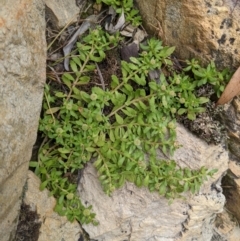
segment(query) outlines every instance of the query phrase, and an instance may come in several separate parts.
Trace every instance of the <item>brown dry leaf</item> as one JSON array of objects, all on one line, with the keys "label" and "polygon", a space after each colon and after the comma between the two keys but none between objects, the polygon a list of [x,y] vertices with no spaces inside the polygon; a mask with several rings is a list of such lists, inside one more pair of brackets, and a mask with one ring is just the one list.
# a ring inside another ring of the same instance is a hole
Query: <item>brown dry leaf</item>
[{"label": "brown dry leaf", "polygon": [[234,97],[240,93],[240,67],[239,67],[234,74],[226,87],[224,91],[220,97],[216,104],[216,106],[218,105],[222,105],[228,102]]}]

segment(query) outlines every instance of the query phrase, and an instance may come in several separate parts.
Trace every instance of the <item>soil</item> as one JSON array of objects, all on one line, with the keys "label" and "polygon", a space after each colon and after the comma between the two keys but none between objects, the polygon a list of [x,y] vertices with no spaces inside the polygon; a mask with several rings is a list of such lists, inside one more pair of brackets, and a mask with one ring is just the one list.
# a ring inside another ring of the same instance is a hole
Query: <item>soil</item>
[{"label": "soil", "polygon": [[30,206],[23,203],[21,206],[21,207],[18,224],[16,234],[15,240],[13,241],[37,241],[39,236],[39,231],[41,226],[41,222],[39,220],[39,216],[36,211],[32,211]]}]

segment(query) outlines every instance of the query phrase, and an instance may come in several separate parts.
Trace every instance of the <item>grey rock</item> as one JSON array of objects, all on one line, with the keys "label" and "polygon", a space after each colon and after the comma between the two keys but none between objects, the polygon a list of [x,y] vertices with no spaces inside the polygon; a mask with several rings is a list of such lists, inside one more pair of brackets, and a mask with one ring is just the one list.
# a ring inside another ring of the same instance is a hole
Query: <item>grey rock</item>
[{"label": "grey rock", "polygon": [[[121,241],[125,240],[132,241],[144,241],[148,240],[155,241],[189,241],[193,240],[202,241],[210,241],[213,235],[213,224],[217,213],[222,212],[225,201],[220,184],[221,178],[228,168],[228,153],[222,146],[208,145],[203,141],[194,136],[183,127],[178,124],[177,131],[177,141],[182,147],[175,152],[173,158],[180,166],[195,169],[205,166],[210,169],[217,168],[218,171],[213,178],[209,178],[202,186],[200,190],[196,195],[186,194],[186,201],[179,199],[175,200],[170,206],[168,200],[158,195],[158,193],[151,193],[145,188],[138,189],[133,183],[128,183],[122,188],[115,191],[110,198],[104,193],[97,178],[97,174],[95,168],[90,164],[85,168],[78,189],[82,201],[87,205],[91,204],[96,215],[96,219],[100,222],[100,226],[83,225],[83,227],[90,236],[91,240],[106,241]],[[159,150],[159,158],[163,155]]]},{"label": "grey rock", "polygon": [[50,20],[54,27],[58,29],[61,28],[65,27],[67,24],[77,22],[80,10],[78,6],[76,5],[76,1],[74,0],[67,0],[69,1],[61,0],[45,0],[46,8],[46,17],[47,21]]},{"label": "grey rock", "polygon": [[224,109],[225,111],[223,117],[224,122],[226,126],[228,137],[228,145],[229,151],[231,155],[231,159],[229,163],[229,170],[227,174],[223,179],[224,193],[226,197],[227,202],[226,203],[226,207],[230,212],[234,214],[235,218],[240,222],[240,201],[239,203],[240,197],[240,96],[236,96],[231,103],[224,105]]},{"label": "grey rock", "polygon": [[240,229],[238,224],[236,220],[233,216],[233,215],[228,212],[225,209],[223,212],[217,215],[214,225],[214,234],[211,241],[235,241],[239,240],[240,234]]},{"label": "grey rock", "polygon": [[42,224],[41,223],[40,233],[38,241],[57,241],[61,240],[72,241],[78,241],[79,238],[82,232],[82,230],[79,224],[76,220],[73,223],[69,222],[65,216],[60,216],[53,211],[56,204],[56,201],[54,197],[50,197],[48,189],[41,191],[39,189],[41,183],[38,177],[32,172],[28,170],[28,178],[26,190],[27,190],[24,196],[24,203],[30,206],[34,212],[35,210],[39,215],[39,220]]},{"label": "grey rock", "polygon": [[29,160],[30,160],[32,147],[36,139],[38,124],[42,102],[43,88],[46,76],[45,75],[46,69],[45,65],[46,57],[45,25],[44,12],[44,3],[40,0],[24,1],[5,0],[1,1],[0,16],[0,134],[1,138],[0,143],[0,241],[6,241],[13,240],[15,233],[18,218],[18,214],[21,201],[22,190],[26,180]]}]

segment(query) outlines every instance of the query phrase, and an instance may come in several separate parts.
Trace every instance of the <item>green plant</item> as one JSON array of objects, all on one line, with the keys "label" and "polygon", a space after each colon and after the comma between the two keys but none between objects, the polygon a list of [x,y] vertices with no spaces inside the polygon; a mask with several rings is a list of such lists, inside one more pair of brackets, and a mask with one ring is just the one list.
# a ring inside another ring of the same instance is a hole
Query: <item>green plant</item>
[{"label": "green plant", "polygon": [[94,220],[95,214],[91,212],[91,206],[84,207],[76,194],[77,182],[72,182],[69,177],[84,166],[90,159],[95,159],[94,165],[98,171],[100,181],[105,192],[110,195],[115,189],[121,187],[127,181],[135,183],[138,187],[145,186],[151,191],[156,191],[170,199],[181,196],[182,192],[190,191],[193,193],[199,190],[200,186],[207,177],[213,175],[216,170],[209,171],[204,166],[199,170],[180,169],[174,161],[161,160],[157,159],[157,149],[160,148],[166,155],[175,151],[178,146],[176,142],[175,115],[187,113],[190,119],[194,119],[195,114],[204,111],[202,104],[209,100],[203,97],[197,98],[193,92],[196,87],[196,82],[189,77],[182,74],[174,74],[168,79],[161,73],[160,84],[153,81],[147,81],[148,71],[163,67],[167,68],[173,66],[169,56],[174,52],[174,47],[163,47],[161,41],[151,38],[146,45],[141,45],[142,52],[138,58],[131,58],[131,63],[121,62],[122,76],[113,75],[110,85],[104,90],[100,87],[91,85],[91,74],[96,68],[95,62],[101,62],[105,57],[105,52],[118,44],[119,35],[111,36],[99,28],[91,31],[82,41],[77,43],[78,54],[71,57],[70,64],[72,71],[62,75],[62,85],[52,88],[49,84],[45,86],[43,109],[43,115],[40,121],[39,129],[45,137],[39,152],[38,162],[31,162],[30,166],[35,168],[35,172],[42,180],[41,189],[48,188],[57,199],[56,211],[61,215],[66,215],[71,222],[75,219],[82,223],[98,223]]},{"label": "green plant", "polygon": [[194,75],[195,83],[197,87],[199,87],[208,83],[212,85],[214,88],[214,90],[217,95],[219,98],[230,78],[230,73],[228,69],[225,69],[221,72],[217,70],[214,62],[213,61],[205,68],[200,66],[198,61],[194,59],[190,60],[192,61],[186,61],[187,67],[183,69],[187,73],[191,71]]},{"label": "green plant", "polygon": [[134,9],[133,0],[96,0],[97,3],[103,3],[114,8],[116,12],[120,14],[121,14],[123,10],[126,17],[126,21],[131,23],[135,26],[139,26],[141,24],[142,20],[141,15],[140,17],[139,12],[135,7]]}]

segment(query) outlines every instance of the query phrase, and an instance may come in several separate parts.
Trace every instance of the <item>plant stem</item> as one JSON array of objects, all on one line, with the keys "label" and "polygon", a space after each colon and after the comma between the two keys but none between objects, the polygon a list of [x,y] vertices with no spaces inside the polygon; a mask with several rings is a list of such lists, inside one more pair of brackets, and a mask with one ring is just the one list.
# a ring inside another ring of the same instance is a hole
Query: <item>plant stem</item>
[{"label": "plant stem", "polygon": [[126,83],[123,81],[114,89],[109,92],[113,93],[116,92],[116,91],[129,81],[134,75],[138,73],[138,70],[137,70],[133,72],[128,76]]},{"label": "plant stem", "polygon": [[126,104],[123,105],[118,108],[114,111],[110,113],[107,117],[109,118],[115,114],[115,113],[124,108],[136,102],[149,99],[150,98],[153,96],[156,96],[156,94],[150,94],[150,95],[137,98],[136,98],[131,101],[130,102],[130,103],[126,105]]},{"label": "plant stem", "polygon": [[[81,67],[80,71],[78,71],[82,74],[84,70],[86,65],[89,61],[89,56],[94,53],[95,49],[93,45],[92,46],[91,51],[89,53],[86,58],[86,59]],[[77,85],[78,81],[81,76],[82,75],[78,76],[77,76],[73,84],[72,85],[70,90],[66,99],[67,102],[71,96],[71,95],[73,91],[73,87],[75,87]]]}]

